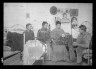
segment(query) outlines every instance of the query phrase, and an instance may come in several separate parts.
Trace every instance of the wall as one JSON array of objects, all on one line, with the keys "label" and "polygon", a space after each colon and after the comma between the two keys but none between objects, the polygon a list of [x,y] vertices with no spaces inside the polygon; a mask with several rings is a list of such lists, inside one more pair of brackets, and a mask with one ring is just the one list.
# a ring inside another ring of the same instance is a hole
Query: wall
[{"label": "wall", "polygon": [[[53,15],[51,15],[50,12],[50,7],[52,6],[56,6],[58,8],[64,9],[68,8],[79,9],[78,24],[80,25],[82,22],[87,21],[89,21],[92,25],[92,4],[90,3],[13,3],[15,4],[9,3],[4,3],[4,27],[10,27],[16,24],[20,24],[25,27],[28,22],[29,22],[33,25],[35,33],[35,35],[40,27],[41,29],[41,25],[43,21],[47,21],[51,26],[51,30],[55,28],[55,19],[54,21],[55,17],[59,14]],[[71,33],[71,28],[70,30],[71,25],[69,24],[63,24],[62,27],[63,28],[65,32],[67,32]],[[74,30],[72,30],[72,34],[74,38],[77,38],[77,35],[80,33]],[[30,18],[26,18],[26,13],[29,13],[30,14]]]}]

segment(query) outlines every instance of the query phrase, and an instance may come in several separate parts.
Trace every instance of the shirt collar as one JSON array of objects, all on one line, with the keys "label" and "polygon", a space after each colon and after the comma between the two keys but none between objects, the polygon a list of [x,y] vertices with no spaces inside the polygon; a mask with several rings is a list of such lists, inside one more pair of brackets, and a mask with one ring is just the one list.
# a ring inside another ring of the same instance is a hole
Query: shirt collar
[{"label": "shirt collar", "polygon": [[42,31],[43,30],[47,31],[47,28],[42,27]]},{"label": "shirt collar", "polygon": [[86,33],[87,32],[83,32],[82,34],[81,32],[81,35],[85,35]]},{"label": "shirt collar", "polygon": [[27,28],[27,32],[30,32],[32,30],[28,30]]}]

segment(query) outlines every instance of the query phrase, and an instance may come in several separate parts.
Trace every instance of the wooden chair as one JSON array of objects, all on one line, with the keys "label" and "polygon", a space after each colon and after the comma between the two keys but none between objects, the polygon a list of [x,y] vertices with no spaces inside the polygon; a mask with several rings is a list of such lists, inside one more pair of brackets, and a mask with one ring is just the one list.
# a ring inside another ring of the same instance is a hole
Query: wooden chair
[{"label": "wooden chair", "polygon": [[[88,63],[86,64],[90,65],[90,57],[92,57],[92,48],[91,50],[92,44],[92,39],[88,42],[90,43],[88,48],[84,49],[83,52],[82,58],[87,59],[88,59]],[[74,49],[75,51],[77,47],[74,47]]]},{"label": "wooden chair", "polygon": [[84,50],[83,53],[83,57],[86,59],[88,59],[88,65],[92,64],[90,62],[90,58],[92,58],[92,47],[91,49],[92,45],[92,38],[90,41],[89,47]]}]

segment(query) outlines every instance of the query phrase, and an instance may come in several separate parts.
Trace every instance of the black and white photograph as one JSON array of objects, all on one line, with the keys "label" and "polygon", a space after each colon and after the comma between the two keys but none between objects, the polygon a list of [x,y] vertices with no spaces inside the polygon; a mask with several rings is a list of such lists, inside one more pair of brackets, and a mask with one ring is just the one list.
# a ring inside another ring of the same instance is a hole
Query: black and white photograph
[{"label": "black and white photograph", "polygon": [[7,65],[24,65],[22,66],[29,65],[60,65],[64,66],[68,65],[75,66],[92,66],[92,39],[93,33],[92,35],[93,27],[93,18],[92,20],[93,4],[91,3],[46,3],[31,3],[33,2],[27,3],[21,3],[9,2],[7,3],[3,3],[3,51],[2,62],[4,66]]}]

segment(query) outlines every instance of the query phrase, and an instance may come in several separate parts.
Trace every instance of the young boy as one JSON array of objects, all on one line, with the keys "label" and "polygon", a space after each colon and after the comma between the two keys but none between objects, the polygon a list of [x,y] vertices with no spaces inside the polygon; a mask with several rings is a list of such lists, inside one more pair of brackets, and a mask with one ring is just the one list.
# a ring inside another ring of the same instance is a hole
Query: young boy
[{"label": "young boy", "polygon": [[34,40],[35,39],[34,32],[30,29],[32,29],[32,26],[29,22],[27,25],[26,23],[26,27],[25,36],[25,43],[29,40]]}]

